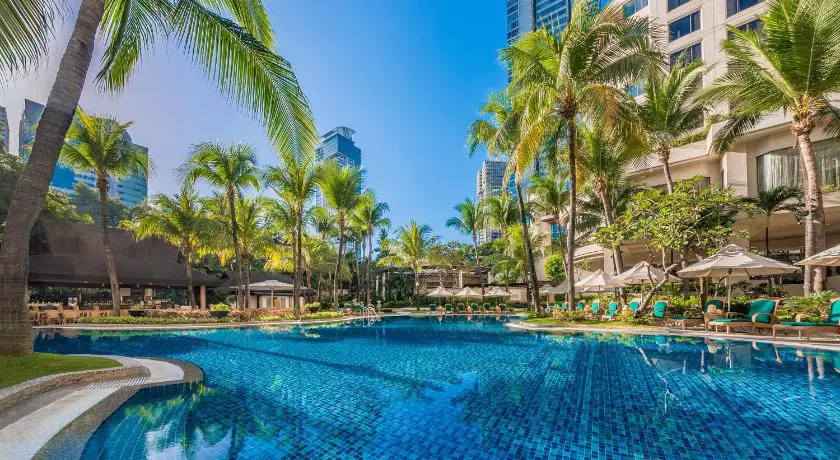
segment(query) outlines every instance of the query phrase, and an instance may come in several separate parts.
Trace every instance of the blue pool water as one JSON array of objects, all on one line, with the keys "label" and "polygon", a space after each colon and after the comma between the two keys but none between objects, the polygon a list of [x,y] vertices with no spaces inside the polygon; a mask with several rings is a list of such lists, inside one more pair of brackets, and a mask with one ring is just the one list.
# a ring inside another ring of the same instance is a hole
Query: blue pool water
[{"label": "blue pool water", "polygon": [[141,391],[115,411],[87,442],[82,458],[544,458],[840,458],[840,354],[789,349],[751,342],[717,342],[675,337],[589,334],[553,335],[509,331],[496,319],[393,318],[367,326],[360,324],[305,328],[220,329],[199,331],[42,333],[35,341],[37,351],[157,356],[190,361],[205,370],[205,384]]}]

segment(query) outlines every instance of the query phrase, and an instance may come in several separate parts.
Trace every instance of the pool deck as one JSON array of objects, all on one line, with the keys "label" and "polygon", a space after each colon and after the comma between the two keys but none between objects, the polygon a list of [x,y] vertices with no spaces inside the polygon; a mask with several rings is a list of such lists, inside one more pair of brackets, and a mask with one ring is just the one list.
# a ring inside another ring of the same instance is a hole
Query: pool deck
[{"label": "pool deck", "polygon": [[129,378],[117,379],[99,379],[90,383],[74,384],[58,387],[32,397],[0,412],[0,444],[4,460],[39,458],[57,458],[78,457],[85,443],[79,440],[86,440],[96,427],[121,404],[141,388],[194,381],[203,377],[199,369],[191,365],[168,360],[107,356],[121,362],[125,368],[140,368],[141,372]]},{"label": "pool deck", "polygon": [[800,347],[831,351],[840,351],[840,336],[820,336],[816,339],[809,341],[790,336],[778,337],[774,339],[771,335],[761,335],[742,333],[732,333],[728,334],[697,329],[682,329],[663,327],[659,329],[622,327],[618,328],[582,326],[578,327],[560,326],[541,326],[533,325],[520,321],[513,321],[505,324],[509,328],[514,330],[525,331],[557,333],[579,333],[583,332],[598,333],[651,335],[666,335],[699,338],[706,338],[714,340],[725,340],[766,343],[791,347]]}]

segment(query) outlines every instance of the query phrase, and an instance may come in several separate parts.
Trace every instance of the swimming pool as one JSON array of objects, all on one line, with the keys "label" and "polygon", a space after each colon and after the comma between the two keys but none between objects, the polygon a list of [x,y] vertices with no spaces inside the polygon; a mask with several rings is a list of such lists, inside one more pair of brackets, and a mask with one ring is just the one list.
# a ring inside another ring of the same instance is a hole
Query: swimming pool
[{"label": "swimming pool", "polygon": [[158,356],[189,361],[205,370],[205,384],[138,392],[100,426],[84,448],[83,458],[270,458],[293,457],[431,458],[815,458],[838,459],[840,452],[840,353],[804,351],[751,342],[720,342],[676,337],[587,334],[557,335],[508,331],[497,319],[388,318],[368,326],[360,323],[304,328],[259,328],[171,331],[41,333],[35,342],[36,351]]}]

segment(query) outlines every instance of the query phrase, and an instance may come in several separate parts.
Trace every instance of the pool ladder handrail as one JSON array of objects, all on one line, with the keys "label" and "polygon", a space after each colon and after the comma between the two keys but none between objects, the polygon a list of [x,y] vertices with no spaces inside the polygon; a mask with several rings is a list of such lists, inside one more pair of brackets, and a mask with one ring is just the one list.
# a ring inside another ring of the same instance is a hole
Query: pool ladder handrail
[{"label": "pool ladder handrail", "polygon": [[362,312],[362,316],[366,318],[372,318],[379,319],[380,317],[379,313],[373,307],[369,306],[365,307]]}]

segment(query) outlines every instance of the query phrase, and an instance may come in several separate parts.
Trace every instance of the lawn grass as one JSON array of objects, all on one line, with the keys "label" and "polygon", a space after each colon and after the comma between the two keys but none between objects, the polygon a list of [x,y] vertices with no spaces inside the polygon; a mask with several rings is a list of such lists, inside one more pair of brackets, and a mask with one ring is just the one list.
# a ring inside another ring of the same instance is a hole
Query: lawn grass
[{"label": "lawn grass", "polygon": [[69,372],[119,367],[120,363],[112,359],[98,357],[76,356],[42,353],[34,353],[27,356],[0,356],[0,389],[43,376]]},{"label": "lawn grass", "polygon": [[539,326],[570,327],[625,329],[633,328],[638,329],[659,329],[660,326],[626,322],[618,320],[610,321],[586,320],[572,321],[554,318],[527,318],[526,323]]}]

